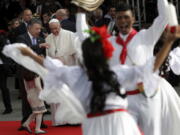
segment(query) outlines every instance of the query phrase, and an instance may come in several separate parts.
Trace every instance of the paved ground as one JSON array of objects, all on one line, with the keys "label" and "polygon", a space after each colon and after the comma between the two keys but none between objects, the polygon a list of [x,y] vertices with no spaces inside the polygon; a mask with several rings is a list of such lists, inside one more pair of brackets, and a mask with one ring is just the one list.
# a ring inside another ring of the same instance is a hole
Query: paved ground
[{"label": "paved ground", "polygon": [[[12,102],[13,110],[14,111],[10,114],[4,115],[2,115],[2,113],[4,110],[4,105],[3,107],[1,92],[0,93],[0,121],[14,121],[21,120],[21,101],[22,100],[18,99],[18,90],[14,88],[14,78],[10,77],[8,80],[8,88],[10,89]],[[50,115],[45,115],[45,120],[48,119],[46,120],[50,120]],[[174,89],[178,90],[179,95],[180,93],[180,87],[177,87]]]},{"label": "paved ground", "polygon": [[[18,99],[18,90],[14,88],[14,79],[15,78],[11,77],[9,78],[8,79],[8,87],[10,90],[12,103],[13,111],[12,113],[6,115],[2,115],[2,113],[4,110],[4,106],[2,102],[1,90],[0,93],[0,121],[14,121],[21,120],[22,116],[21,118],[21,99]],[[50,115],[45,115],[45,117],[44,118],[49,120],[50,119]]]}]

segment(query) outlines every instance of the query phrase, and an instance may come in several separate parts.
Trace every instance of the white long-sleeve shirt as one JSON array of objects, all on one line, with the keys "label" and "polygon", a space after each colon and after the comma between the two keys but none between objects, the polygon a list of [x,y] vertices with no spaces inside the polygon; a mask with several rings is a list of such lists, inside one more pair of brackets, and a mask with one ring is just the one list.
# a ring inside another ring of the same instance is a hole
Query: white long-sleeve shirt
[{"label": "white long-sleeve shirt", "polygon": [[[138,32],[129,42],[127,46],[127,55],[125,64],[130,65],[141,65],[145,64],[146,61],[153,56],[153,52],[155,44],[156,44],[163,32],[168,23],[168,14],[167,16],[168,9],[168,5],[167,0],[158,0],[158,7],[159,15],[154,21],[152,25],[152,26],[147,29],[143,29]],[[112,37],[109,39],[113,45],[115,49],[113,56],[110,61],[110,65],[112,66],[115,65],[120,64],[120,62],[119,58],[122,50],[122,46],[118,45],[116,42],[116,37]]]}]

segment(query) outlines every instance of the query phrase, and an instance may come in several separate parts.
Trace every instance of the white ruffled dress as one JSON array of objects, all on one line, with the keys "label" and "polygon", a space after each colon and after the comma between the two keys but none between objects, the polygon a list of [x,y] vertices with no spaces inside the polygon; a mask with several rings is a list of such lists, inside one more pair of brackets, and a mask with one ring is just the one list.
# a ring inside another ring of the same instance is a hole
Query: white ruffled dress
[{"label": "white ruffled dress", "polygon": [[[91,134],[100,135],[136,135],[140,134],[136,124],[129,113],[125,111],[120,111],[106,115],[98,117],[88,118],[86,117],[89,112],[89,103],[92,95],[91,88],[91,83],[88,79],[85,71],[81,68],[77,66],[73,67],[69,67],[62,65],[62,63],[56,60],[51,59],[47,57],[44,62],[45,68],[39,65],[30,58],[22,55],[17,48],[20,47],[26,47],[25,45],[19,44],[15,44],[6,46],[3,51],[5,55],[10,57],[18,63],[35,72],[39,74],[43,79],[45,85],[44,89],[40,94],[40,98],[50,103],[61,103],[64,108],[56,112],[56,120],[63,121],[67,120],[73,122],[71,123],[83,122],[82,126],[84,135],[93,135]],[[152,70],[153,64],[152,60],[147,63],[145,67],[135,67],[121,66],[119,65],[113,68],[118,77],[120,84],[122,84],[125,89],[134,89],[137,83],[142,81],[144,84],[146,97],[150,93],[155,93],[152,91],[158,89],[158,93],[155,95],[162,98],[157,98],[161,108],[161,120],[163,125],[160,125],[166,130],[162,130],[162,135],[179,135],[180,115],[180,98],[174,90],[172,86],[163,79],[156,76],[152,74]],[[105,110],[127,109],[127,101],[113,94],[109,94],[106,104]],[[144,95],[140,93],[138,98],[148,101],[150,98],[140,98]]]},{"label": "white ruffled dress", "polygon": [[[17,62],[29,69],[33,71],[42,75],[44,83],[44,90],[40,94],[40,98],[50,103],[61,103],[64,109],[59,110],[56,114],[56,120],[67,120],[75,123],[81,121],[82,123],[83,134],[86,135],[141,135],[141,134],[136,123],[130,114],[126,110],[128,105],[127,100],[122,98],[114,93],[109,94],[105,103],[105,107],[104,111],[105,113],[95,115],[87,117],[90,111],[90,102],[92,94],[91,87],[91,83],[88,79],[86,72],[82,67],[76,66],[71,67],[65,66],[60,62],[49,57],[47,57],[44,61],[45,70],[39,69],[36,67],[41,66],[36,63],[39,66],[34,66],[35,62],[31,59],[32,60],[28,62],[21,62],[28,57],[22,56],[19,50],[17,49],[19,45],[18,44],[11,46],[7,46],[4,51],[6,55],[10,56],[12,58]],[[125,89],[128,83],[136,86],[137,82],[142,81],[143,77],[142,70],[146,68],[142,67],[137,67],[119,66],[119,65],[111,69],[117,74],[120,84],[124,84]],[[18,55],[20,57],[14,57]],[[46,71],[43,74],[42,71]],[[24,46],[23,44],[19,46]]]}]

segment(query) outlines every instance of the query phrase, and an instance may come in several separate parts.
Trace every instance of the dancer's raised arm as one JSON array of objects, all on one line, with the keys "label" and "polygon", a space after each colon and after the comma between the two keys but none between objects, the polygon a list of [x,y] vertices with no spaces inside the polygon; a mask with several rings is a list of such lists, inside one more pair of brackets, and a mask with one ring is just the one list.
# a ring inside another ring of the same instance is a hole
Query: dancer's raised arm
[{"label": "dancer's raised arm", "polygon": [[166,28],[165,32],[164,35],[165,33],[164,40],[164,44],[162,48],[156,56],[155,64],[154,67],[154,71],[155,71],[160,68],[160,67],[163,63],[170,50],[173,43],[177,38],[180,38],[180,26],[175,26],[173,27],[169,28],[171,27]]},{"label": "dancer's raised arm", "polygon": [[43,64],[44,60],[44,57],[40,56],[35,53],[34,54],[30,48],[28,48],[20,47],[19,49],[24,56],[29,56],[30,57],[35,61],[41,65],[44,66]]}]

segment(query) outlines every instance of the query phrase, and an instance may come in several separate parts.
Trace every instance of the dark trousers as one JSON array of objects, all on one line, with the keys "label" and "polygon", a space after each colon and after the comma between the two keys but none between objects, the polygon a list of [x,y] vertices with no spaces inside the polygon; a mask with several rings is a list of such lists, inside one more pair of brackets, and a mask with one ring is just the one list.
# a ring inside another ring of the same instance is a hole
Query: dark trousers
[{"label": "dark trousers", "polygon": [[9,88],[8,90],[7,85],[8,71],[8,66],[4,64],[1,64],[0,67],[0,88],[2,93],[2,97],[5,108],[5,109],[10,110],[8,109],[12,109],[10,95]]}]

